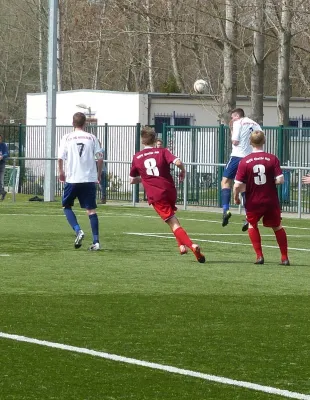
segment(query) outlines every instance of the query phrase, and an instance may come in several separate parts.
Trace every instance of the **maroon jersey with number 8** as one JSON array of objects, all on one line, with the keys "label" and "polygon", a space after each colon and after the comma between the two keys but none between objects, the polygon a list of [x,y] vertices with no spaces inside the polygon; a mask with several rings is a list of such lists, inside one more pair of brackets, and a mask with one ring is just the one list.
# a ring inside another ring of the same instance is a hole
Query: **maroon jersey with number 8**
[{"label": "maroon jersey with number 8", "polygon": [[177,195],[174,182],[170,172],[170,165],[180,158],[174,156],[167,148],[161,148],[145,147],[144,149],[133,156],[132,164],[130,173],[130,177],[135,177],[140,176],[148,199],[149,204],[160,201],[166,201],[173,205],[175,204]]}]

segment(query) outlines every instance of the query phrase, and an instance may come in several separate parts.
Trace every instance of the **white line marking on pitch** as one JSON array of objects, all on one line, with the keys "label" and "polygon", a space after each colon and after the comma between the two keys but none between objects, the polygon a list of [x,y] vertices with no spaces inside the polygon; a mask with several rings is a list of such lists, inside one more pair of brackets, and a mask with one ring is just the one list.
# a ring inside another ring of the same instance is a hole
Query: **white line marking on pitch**
[{"label": "white line marking on pitch", "polygon": [[[118,217],[116,218],[125,217],[133,217],[153,219],[158,219],[158,215],[147,215],[132,213],[128,213],[120,214],[114,213],[104,212],[98,214],[98,217],[101,218]],[[63,214],[25,214],[18,213],[15,214],[11,213],[5,214],[3,212],[0,216],[18,216],[41,217],[64,217]],[[210,223],[221,224],[221,220],[195,219],[197,218],[187,218],[181,217],[182,221],[188,221],[199,222]],[[293,226],[283,225],[283,227],[288,229],[305,230],[310,230],[310,227],[297,227]],[[85,216],[85,213],[81,213],[78,211],[75,212],[78,217]],[[240,222],[236,222],[230,221],[229,224],[232,225],[240,225]],[[195,212],[197,211],[192,211]]]},{"label": "white line marking on pitch", "polygon": [[6,339],[29,343],[78,353],[85,354],[110,360],[144,367],[152,369],[160,370],[171,373],[198,378],[208,381],[250,389],[256,391],[277,395],[288,398],[303,400],[310,400],[310,395],[300,393],[262,385],[244,381],[240,381],[232,379],[179,368],[170,366],[121,356],[104,352],[97,351],[85,348],[77,347],[28,337],[0,332],[0,337]]},{"label": "white line marking on pitch", "polygon": [[[236,236],[247,237],[247,234],[243,233],[202,233],[194,232],[196,233],[190,232],[186,232],[191,236],[218,236],[223,236],[232,237]],[[308,234],[301,235],[287,234],[288,237],[301,238],[308,238],[310,235]],[[171,232],[156,232],[156,234],[161,235],[171,235]],[[261,237],[275,237],[275,235],[273,234],[261,234]],[[145,232],[144,234],[148,235],[151,234],[149,235],[155,234],[152,232]]]},{"label": "white line marking on pitch", "polygon": [[[194,241],[196,240],[202,242],[214,243],[223,244],[233,245],[248,246],[252,246],[252,244],[248,243],[230,242],[222,241],[210,240],[198,238],[191,238],[193,242]],[[125,234],[132,235],[142,236],[151,237],[155,237],[169,239],[175,239],[175,237],[155,234],[136,233],[132,232],[125,232]],[[302,248],[299,248],[289,247],[288,250],[294,250],[301,251],[310,252],[310,248],[306,249]],[[268,245],[264,245],[264,247],[277,249],[278,247],[279,246]]]},{"label": "white line marking on pitch", "polygon": [[11,255],[7,254],[0,254],[0,257],[8,257]]}]

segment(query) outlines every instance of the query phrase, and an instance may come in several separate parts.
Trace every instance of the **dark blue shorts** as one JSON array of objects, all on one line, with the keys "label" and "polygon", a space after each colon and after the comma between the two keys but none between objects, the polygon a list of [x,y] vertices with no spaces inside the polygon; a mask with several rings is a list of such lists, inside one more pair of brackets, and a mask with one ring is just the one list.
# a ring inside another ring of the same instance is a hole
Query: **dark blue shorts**
[{"label": "dark blue shorts", "polygon": [[62,200],[62,207],[73,207],[75,198],[79,199],[80,207],[89,210],[97,208],[96,199],[96,184],[93,182],[88,182],[84,183],[65,183],[63,195]]},{"label": "dark blue shorts", "polygon": [[223,176],[229,179],[234,179],[236,175],[238,167],[239,164],[242,159],[242,157],[231,156],[224,169]]}]

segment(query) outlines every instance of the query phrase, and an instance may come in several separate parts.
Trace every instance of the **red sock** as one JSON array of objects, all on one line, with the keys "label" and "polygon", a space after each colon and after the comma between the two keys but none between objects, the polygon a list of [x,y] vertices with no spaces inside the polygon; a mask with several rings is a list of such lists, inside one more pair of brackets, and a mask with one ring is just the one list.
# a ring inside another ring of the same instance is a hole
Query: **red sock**
[{"label": "red sock", "polygon": [[189,248],[191,248],[193,243],[189,237],[186,232],[182,227],[178,227],[175,231],[173,231],[179,246],[181,245],[185,245]]},{"label": "red sock", "polygon": [[248,234],[251,241],[253,247],[257,256],[257,258],[262,257],[263,257],[261,242],[261,238],[260,233],[257,227],[255,228],[249,228],[248,230]]},{"label": "red sock", "polygon": [[177,236],[175,236],[176,238],[177,244],[179,248],[182,244],[183,246],[183,244]]},{"label": "red sock", "polygon": [[281,255],[281,261],[288,259],[288,248],[286,230],[285,232],[284,228],[279,229],[281,230],[275,231],[275,233],[276,239],[280,249]]}]

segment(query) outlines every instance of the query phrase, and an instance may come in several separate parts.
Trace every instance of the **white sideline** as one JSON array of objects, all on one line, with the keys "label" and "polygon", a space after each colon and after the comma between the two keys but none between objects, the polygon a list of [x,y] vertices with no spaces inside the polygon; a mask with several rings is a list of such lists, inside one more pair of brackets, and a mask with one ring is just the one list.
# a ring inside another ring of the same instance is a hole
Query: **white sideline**
[{"label": "white sideline", "polygon": [[[253,245],[249,243],[231,242],[212,240],[210,240],[198,238],[191,238],[193,242],[194,241],[204,242],[213,243],[223,244],[234,245],[247,246],[251,246]],[[140,233],[138,232],[123,232],[126,234],[131,235],[142,236],[151,237],[155,237],[169,239],[175,239],[175,237],[173,236],[168,236],[161,234]],[[292,250],[310,252],[310,248],[300,248],[288,247],[288,250]],[[268,245],[264,245],[265,248],[273,248],[278,249],[278,246]]]},{"label": "white sideline", "polygon": [[244,381],[240,381],[227,378],[179,368],[171,366],[130,358],[108,353],[93,350],[85,348],[77,347],[28,337],[0,332],[0,337],[6,339],[29,343],[78,353],[85,354],[110,360],[124,363],[136,365],[148,368],[160,370],[171,373],[198,378],[208,381],[239,387],[289,398],[301,400],[310,400],[310,395],[304,394],[262,385]]}]

